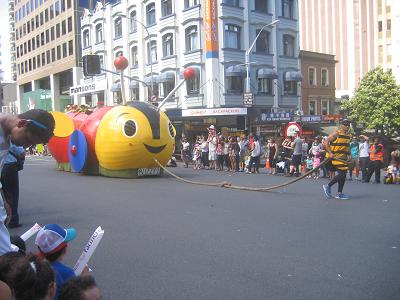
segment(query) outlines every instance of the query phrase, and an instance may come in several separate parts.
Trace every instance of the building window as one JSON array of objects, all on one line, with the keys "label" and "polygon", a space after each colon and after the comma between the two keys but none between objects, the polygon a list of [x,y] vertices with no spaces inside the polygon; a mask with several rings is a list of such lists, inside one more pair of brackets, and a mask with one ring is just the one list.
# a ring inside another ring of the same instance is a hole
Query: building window
[{"label": "building window", "polygon": [[200,73],[199,69],[196,69],[195,75],[196,75],[193,79],[187,80],[186,83],[187,95],[199,95],[200,93]]},{"label": "building window", "polygon": [[130,100],[133,101],[133,100],[138,101],[140,100],[139,95],[139,87],[131,87],[130,90]]},{"label": "building window", "polygon": [[315,86],[317,85],[316,78],[316,68],[314,67],[309,67],[308,70],[309,85],[311,86]]},{"label": "building window", "polygon": [[157,42],[155,41],[151,41],[147,43],[147,56],[148,60],[147,62],[148,64],[152,64],[156,62],[157,62]]},{"label": "building window", "polygon": [[185,0],[184,5],[184,7],[185,9],[198,5],[198,0]]},{"label": "building window", "polygon": [[58,0],[55,2],[55,16],[58,16],[60,13],[60,4]]},{"label": "building window", "polygon": [[186,44],[186,52],[194,51],[194,50],[198,49],[198,37],[197,26],[190,26],[185,30]]},{"label": "building window", "polygon": [[156,23],[156,18],[155,3],[151,3],[146,6],[146,21],[148,26],[153,25]]},{"label": "building window", "polygon": [[283,34],[283,52],[284,56],[293,57],[294,57],[294,51],[295,47],[294,46],[295,42],[295,38],[293,36],[285,34],[284,36]]},{"label": "building window", "polygon": [[272,79],[268,78],[259,78],[257,79],[258,87],[258,94],[265,95],[272,95]]},{"label": "building window", "polygon": [[164,97],[168,96],[171,91],[175,88],[175,79],[171,81],[167,81],[163,83],[162,82],[163,95]]},{"label": "building window", "polygon": [[[269,48],[270,40],[270,32],[263,30],[258,38],[256,42],[256,52],[262,52],[268,54],[270,53],[270,46]],[[260,32],[260,30],[256,30],[256,37]]]},{"label": "building window", "polygon": [[255,0],[255,11],[261,12],[263,13],[267,13],[268,11],[268,0]]},{"label": "building window", "polygon": [[71,32],[72,30],[72,17],[69,17],[67,20],[68,32]]},{"label": "building window", "polygon": [[130,20],[129,18],[130,24],[130,31],[131,33],[136,32],[137,32],[137,20],[136,11],[131,11],[130,14]]},{"label": "building window", "polygon": [[61,56],[61,47],[59,44],[57,47],[57,58],[59,61],[62,57]]},{"label": "building window", "polygon": [[383,25],[382,21],[378,21],[378,32],[382,32],[383,30]]},{"label": "building window", "polygon": [[328,69],[324,68],[322,68],[321,71],[321,85],[325,87],[329,86],[329,74]]},{"label": "building window", "polygon": [[164,35],[162,39],[163,45],[163,57],[166,57],[174,55],[173,42],[173,34],[171,33]]},{"label": "building window", "polygon": [[67,43],[63,43],[62,46],[62,57],[64,58],[68,56],[67,51]]},{"label": "building window", "polygon": [[50,32],[50,36],[52,42],[55,38],[54,27],[51,27]]},{"label": "building window", "polygon": [[309,100],[309,115],[316,115],[317,113],[317,108],[316,101],[314,100]]},{"label": "building window", "polygon": [[321,114],[324,115],[328,115],[329,113],[329,100],[321,100]]},{"label": "building window", "polygon": [[289,95],[294,96],[292,95],[297,95],[297,82],[293,80],[287,80],[285,79],[286,75],[286,73],[283,74],[284,86],[284,95]]},{"label": "building window", "polygon": [[232,6],[239,7],[239,0],[223,0],[223,2],[224,4]]},{"label": "building window", "polygon": [[172,0],[162,0],[162,17],[168,16],[172,14]]},{"label": "building window", "polygon": [[226,24],[224,28],[225,28],[225,48],[237,49],[241,49],[240,40],[240,33],[241,29],[239,26],[231,24]]},{"label": "building window", "polygon": [[83,48],[86,48],[90,46],[90,41],[89,30],[87,29],[88,30],[84,30],[83,33]]},{"label": "building window", "polygon": [[121,17],[119,17],[114,20],[114,36],[115,40],[116,38],[120,38],[122,35],[122,22]]},{"label": "building window", "polygon": [[58,24],[60,23],[56,24],[56,38],[59,38],[60,36],[60,24]]},{"label": "building window", "polygon": [[50,11],[50,20],[54,18],[54,8],[53,4],[51,4],[49,9]]},{"label": "building window", "polygon": [[243,92],[243,87],[244,81],[242,76],[228,76],[227,78],[226,76],[227,84],[227,93],[230,94],[242,94]]},{"label": "building window", "polygon": [[102,24],[97,24],[95,28],[96,36],[96,43],[99,43],[103,41],[103,31],[102,27],[103,28]]},{"label": "building window", "polygon": [[55,62],[56,58],[56,50],[57,49],[53,48],[51,50],[51,62]]},{"label": "building window", "polygon": [[282,16],[291,19],[293,19],[294,13],[294,1],[292,0],[282,0]]},{"label": "building window", "polygon": [[62,27],[61,25],[62,29],[62,35],[65,35],[66,33],[66,22],[64,19],[62,22]]},{"label": "building window", "polygon": [[70,56],[73,55],[74,51],[73,50],[73,42],[71,39],[68,43],[69,54]]},{"label": "building window", "polygon": [[115,56],[116,58],[120,56],[123,56],[123,51],[117,51],[115,54]]},{"label": "building window", "polygon": [[131,49],[131,67],[135,68],[136,67],[138,66],[138,50],[137,46],[133,46]]}]

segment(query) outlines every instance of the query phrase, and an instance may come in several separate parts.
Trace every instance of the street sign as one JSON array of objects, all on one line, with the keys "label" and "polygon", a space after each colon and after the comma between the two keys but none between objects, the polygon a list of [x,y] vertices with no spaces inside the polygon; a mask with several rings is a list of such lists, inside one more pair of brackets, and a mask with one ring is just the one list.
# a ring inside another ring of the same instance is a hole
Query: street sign
[{"label": "street sign", "polygon": [[289,122],[286,126],[285,131],[285,135],[286,137],[291,136],[295,136],[293,135],[297,132],[299,132],[300,136],[302,133],[302,128],[298,123],[294,122]]},{"label": "street sign", "polygon": [[255,97],[253,93],[243,93],[243,105],[246,107],[252,107],[255,103],[254,104]]}]

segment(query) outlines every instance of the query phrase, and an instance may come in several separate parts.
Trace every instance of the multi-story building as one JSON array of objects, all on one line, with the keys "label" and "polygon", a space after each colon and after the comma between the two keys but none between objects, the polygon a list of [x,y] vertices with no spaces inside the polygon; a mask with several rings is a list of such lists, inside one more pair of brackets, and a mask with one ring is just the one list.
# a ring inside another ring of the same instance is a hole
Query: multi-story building
[{"label": "multi-story building", "polygon": [[[129,59],[129,66],[125,74],[135,79],[125,81],[125,94],[129,96],[129,100],[145,100],[162,101],[182,78],[182,70],[187,67],[192,67],[197,70],[195,79],[188,81],[165,106],[169,115],[181,120],[187,117],[194,122],[186,122],[186,130],[202,130],[210,123],[215,123],[219,127],[237,128],[237,116],[247,116],[249,122],[261,113],[275,111],[292,113],[300,109],[300,86],[301,76],[299,69],[298,2],[293,0],[194,0],[176,1],[168,0],[156,1],[152,0],[140,1],[122,0],[116,3],[97,4],[93,11],[86,11],[81,20],[82,55],[97,54],[101,56],[103,68],[116,71],[112,63],[116,57],[122,54]],[[121,84],[119,75],[105,73],[94,77],[82,78],[78,85],[71,88],[71,94],[81,96],[81,102],[93,105],[102,102],[109,106],[121,101]],[[255,95],[255,101],[251,108],[244,107],[242,98],[246,88],[246,51],[259,33],[259,37],[250,55],[249,75],[250,89]],[[267,26],[260,34],[260,29],[276,20],[280,21],[271,26]]]},{"label": "multi-story building", "polygon": [[16,81],[16,75],[17,77],[16,68],[16,57],[15,36],[15,12],[14,10],[15,0],[10,0],[8,1],[9,23],[9,34],[10,50],[9,48],[10,56],[10,69],[11,75],[10,73],[11,79],[12,81]]},{"label": "multi-story building", "polygon": [[396,33],[395,29],[400,28],[400,1],[392,0],[378,0],[377,3],[377,24],[376,24],[378,33],[377,38],[377,51],[375,57],[375,61],[385,69],[391,69],[396,79],[396,81],[400,83],[400,56],[395,54],[400,52],[400,37],[399,33]]},{"label": "multi-story building", "polygon": [[338,62],[336,66],[336,98],[351,96],[357,86],[360,79],[364,74],[377,65],[376,56],[376,46],[377,32],[374,20],[376,20],[376,0],[305,0],[299,1],[300,49],[308,51],[323,53],[334,55]]},{"label": "multi-story building", "polygon": [[17,95],[21,111],[25,111],[30,108],[40,108],[48,110],[59,110],[64,108],[66,104],[75,101],[69,94],[69,88],[79,82],[81,74],[79,63],[81,58],[80,51],[80,24],[81,4],[89,1],[63,0],[15,0],[15,37],[17,76]]},{"label": "multi-story building", "polygon": [[324,116],[334,114],[335,94],[335,59],[333,55],[324,54],[301,50],[300,52],[301,72],[304,75],[302,83],[302,92],[301,90],[302,106],[304,115],[317,115]]}]

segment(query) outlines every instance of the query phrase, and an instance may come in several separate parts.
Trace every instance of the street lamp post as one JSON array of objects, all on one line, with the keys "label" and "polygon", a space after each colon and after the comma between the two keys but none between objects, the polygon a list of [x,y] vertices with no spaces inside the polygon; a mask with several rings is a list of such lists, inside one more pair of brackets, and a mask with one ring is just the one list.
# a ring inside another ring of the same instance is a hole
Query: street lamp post
[{"label": "street lamp post", "polygon": [[251,92],[250,89],[250,79],[249,75],[250,71],[250,54],[255,45],[257,40],[264,29],[268,27],[272,26],[279,22],[279,20],[276,20],[272,22],[263,26],[257,35],[249,48],[246,52],[245,56],[246,72],[246,91],[247,93]]},{"label": "street lamp post", "polygon": [[[152,39],[151,41],[149,30],[148,32],[147,26],[140,21],[136,19],[134,19],[134,21],[140,24],[145,30],[147,34],[147,37],[149,37],[150,48],[149,49],[149,58],[151,77],[151,81],[150,96],[150,100],[153,94],[154,83],[153,76],[153,70],[152,65],[153,65],[151,49],[151,45]],[[122,18],[126,18],[127,20],[131,20],[133,19],[121,13],[117,15],[121,17]]]}]

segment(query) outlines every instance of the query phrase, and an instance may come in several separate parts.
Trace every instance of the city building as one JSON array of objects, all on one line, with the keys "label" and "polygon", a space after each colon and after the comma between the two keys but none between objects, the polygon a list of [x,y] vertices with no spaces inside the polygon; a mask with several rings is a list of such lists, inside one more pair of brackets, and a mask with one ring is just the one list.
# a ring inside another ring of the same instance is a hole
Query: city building
[{"label": "city building", "polygon": [[18,112],[18,102],[16,101],[17,97],[16,92],[16,82],[14,81],[2,81],[0,84],[0,93],[1,111],[2,113],[6,113],[17,114]]},{"label": "city building", "polygon": [[[96,3],[95,9],[85,11],[81,21],[82,55],[93,54],[100,55],[103,69],[116,71],[113,62],[116,57],[122,54],[129,60],[129,66],[124,74],[132,78],[124,81],[125,93],[130,101],[140,100],[158,102],[162,101],[181,80],[183,68],[192,67],[196,69],[196,77],[186,82],[164,106],[168,114],[179,131],[204,132],[209,123],[226,130],[235,131],[258,125],[262,113],[276,112],[292,115],[300,110],[300,82],[302,78],[299,69],[298,2],[293,0],[188,0],[182,1],[162,0],[132,1],[122,0],[116,3]],[[121,84],[119,75],[105,72],[98,76],[83,78],[70,89],[71,94],[80,96],[78,104],[85,103],[93,106],[98,104],[113,105],[121,102]],[[243,95],[247,89],[247,67],[249,67],[249,92],[254,94],[253,102],[247,108],[243,104]],[[246,65],[246,50],[250,48],[257,35],[259,36],[249,56],[250,64]]]},{"label": "city building", "polygon": [[392,0],[378,0],[377,3],[377,24],[376,24],[378,33],[377,38],[377,51],[375,55],[375,61],[385,69],[392,69],[392,72],[395,77],[397,82],[400,83],[400,56],[395,54],[400,52],[400,34],[394,30],[400,27],[400,1]]},{"label": "city building", "polygon": [[301,73],[303,74],[303,78],[301,86],[302,110],[302,114],[294,119],[301,124],[303,131],[303,136],[308,136],[313,137],[320,134],[329,134],[334,122],[340,120],[339,107],[335,95],[335,65],[336,63],[334,55],[320,53],[300,50]]},{"label": "city building", "polygon": [[82,6],[87,6],[88,1],[82,0],[15,0],[15,37],[17,76],[17,95],[20,111],[25,111],[31,108],[40,108],[48,110],[62,110],[67,103],[78,101],[69,95],[69,88],[79,82],[81,75],[79,64],[81,59],[80,48],[80,16],[82,12]]},{"label": "city building", "polygon": [[9,69],[10,74],[10,78],[12,81],[16,81],[17,76],[16,69],[16,56],[15,35],[15,9],[14,11],[15,0],[9,0],[8,3],[8,7],[9,39],[9,57],[10,71]]},{"label": "city building", "polygon": [[376,51],[377,40],[376,9],[377,0],[301,0],[299,8],[300,46],[301,50],[323,53],[334,55],[337,61],[335,78],[337,98],[353,96],[354,91],[363,75],[371,69],[377,66]]}]

